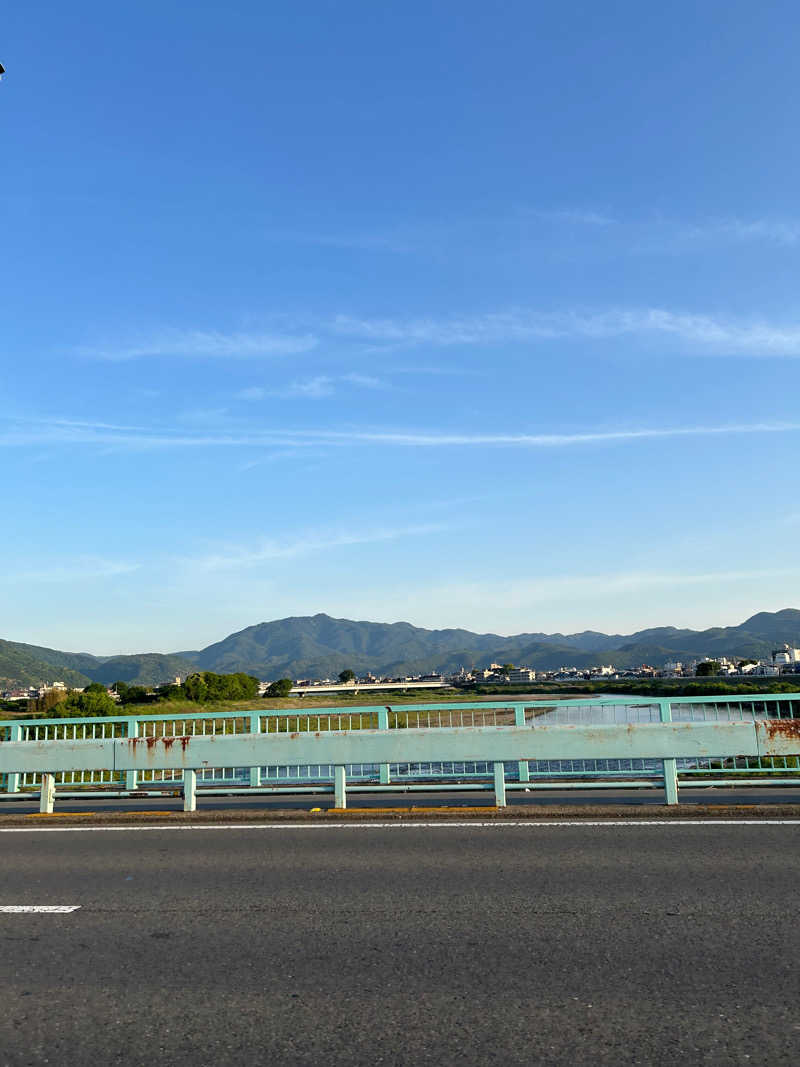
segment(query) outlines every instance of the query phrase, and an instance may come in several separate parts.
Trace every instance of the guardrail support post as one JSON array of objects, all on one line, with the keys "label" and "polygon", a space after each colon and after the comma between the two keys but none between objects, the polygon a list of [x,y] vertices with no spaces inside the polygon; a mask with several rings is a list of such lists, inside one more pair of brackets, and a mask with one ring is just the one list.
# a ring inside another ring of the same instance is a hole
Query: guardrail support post
[{"label": "guardrail support post", "polygon": [[[389,708],[378,708],[378,730],[389,730]],[[390,764],[379,764],[379,781],[381,785],[390,784],[391,779],[390,774]]]},{"label": "guardrail support post", "polygon": [[55,795],[55,775],[48,773],[44,773],[41,777],[40,806],[40,814],[52,814],[54,809]]},{"label": "guardrail support post", "polygon": [[334,806],[338,809],[346,809],[346,769],[344,765],[335,765],[334,770]]},{"label": "guardrail support post", "polygon": [[[135,791],[138,786],[138,772],[135,770],[129,770],[125,772],[125,789],[128,791]],[[137,737],[139,724],[137,719],[128,719],[126,735],[128,739]]]},{"label": "guardrail support post", "polygon": [[[527,760],[522,760],[518,762],[518,779],[521,783],[530,781],[529,765]],[[522,727],[526,726],[525,713],[525,708],[521,704],[514,707],[515,719],[515,726]]]},{"label": "guardrail support post", "polygon": [[183,810],[186,812],[192,812],[196,810],[196,770],[192,769],[185,769],[183,777],[183,786],[184,806]]},{"label": "guardrail support post", "polygon": [[[7,791],[10,793],[16,793],[20,791],[20,772],[9,772],[7,778]],[[10,733],[9,740],[13,742],[22,740],[23,729],[20,724],[12,724],[10,728]]]},{"label": "guardrail support post", "polygon": [[494,762],[493,766],[494,772],[494,781],[495,803],[497,807],[506,807],[505,767],[503,762]]},{"label": "guardrail support post", "polygon": [[[678,793],[677,762],[675,758],[669,758],[662,761],[664,779],[665,799],[667,805],[675,805],[679,803]],[[668,699],[659,700],[660,722],[672,722],[671,704]]]},{"label": "guardrail support post", "polygon": [[[258,788],[261,784],[261,770],[260,766],[250,768],[249,773],[250,777],[249,782],[251,788]],[[261,718],[260,711],[250,715],[250,733],[255,734],[260,733]]]},{"label": "guardrail support post", "polygon": [[665,789],[665,797],[667,805],[675,805],[679,804],[678,791],[677,766],[675,757],[663,761]]}]

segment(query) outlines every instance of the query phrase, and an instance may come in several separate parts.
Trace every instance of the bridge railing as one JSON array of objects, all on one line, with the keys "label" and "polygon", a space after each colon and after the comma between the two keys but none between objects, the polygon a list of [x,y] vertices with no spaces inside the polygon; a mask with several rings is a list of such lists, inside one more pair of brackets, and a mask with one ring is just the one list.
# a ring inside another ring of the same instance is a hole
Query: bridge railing
[{"label": "bridge railing", "polygon": [[[461,702],[274,711],[261,708],[218,713],[171,714],[168,710],[146,715],[72,719],[28,719],[0,722],[0,741],[62,742],[180,737],[242,737],[254,734],[317,734],[366,731],[473,729],[511,725],[526,726],[642,724],[659,722],[696,723],[754,722],[760,720],[800,719],[800,693],[770,695],[654,698],[626,696],[524,701]],[[600,782],[606,780],[663,779],[663,761],[653,758],[570,758],[566,752],[562,758],[506,761],[505,774],[508,781],[528,784]],[[432,784],[476,783],[493,776],[493,761],[482,759],[459,760],[411,759],[386,763],[348,762],[347,778],[364,786],[398,784],[413,788]],[[772,756],[721,753],[676,759],[675,771],[684,782],[757,779],[775,782],[800,778],[800,761],[796,755]],[[335,775],[333,763],[269,763],[256,766],[206,766],[198,771],[201,786],[265,789],[330,783]],[[59,788],[112,787],[129,790],[181,785],[184,773],[178,768],[148,768],[138,771],[87,769],[61,770],[56,777]],[[29,770],[0,777],[0,787],[10,793],[39,788],[41,776]]]}]

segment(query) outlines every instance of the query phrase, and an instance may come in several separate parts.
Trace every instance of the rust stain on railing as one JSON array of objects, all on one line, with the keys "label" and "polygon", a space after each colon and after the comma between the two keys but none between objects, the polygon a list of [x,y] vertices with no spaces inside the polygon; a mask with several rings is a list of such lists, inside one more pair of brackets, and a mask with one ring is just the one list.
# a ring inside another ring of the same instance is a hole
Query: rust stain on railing
[{"label": "rust stain on railing", "polygon": [[800,745],[800,719],[794,719],[780,720],[769,719],[761,721],[760,725],[770,741],[797,741]]},{"label": "rust stain on railing", "polygon": [[190,735],[183,735],[179,736],[165,736],[157,737],[153,736],[126,738],[128,746],[134,753],[138,746],[146,746],[148,751],[148,755],[153,754],[157,746],[161,745],[165,751],[169,751],[176,742],[180,742],[183,752],[186,752],[188,745],[192,739]]}]

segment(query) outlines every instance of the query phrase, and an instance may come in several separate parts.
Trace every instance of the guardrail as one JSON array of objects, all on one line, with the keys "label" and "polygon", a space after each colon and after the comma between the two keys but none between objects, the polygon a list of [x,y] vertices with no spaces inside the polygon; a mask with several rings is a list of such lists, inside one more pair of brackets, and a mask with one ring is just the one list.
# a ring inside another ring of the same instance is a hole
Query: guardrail
[{"label": "guardrail", "polygon": [[[33,719],[0,724],[0,772],[6,775],[7,796],[42,785],[42,774],[52,774],[58,787],[117,786],[128,792],[183,783],[188,796],[200,784],[225,789],[270,791],[291,785],[307,791],[325,791],[333,780],[339,802],[347,779],[361,789],[418,788],[486,787],[488,777],[498,797],[508,788],[663,784],[669,802],[676,802],[679,777],[685,782],[751,781],[754,773],[765,776],[760,781],[800,784],[800,746],[786,747],[800,731],[800,693],[749,697],[661,698],[626,697],[555,701],[509,701],[271,712],[260,709],[218,714],[123,716],[98,719]],[[777,728],[782,745],[764,746],[762,734],[766,728]],[[513,748],[499,750],[511,738]]]}]

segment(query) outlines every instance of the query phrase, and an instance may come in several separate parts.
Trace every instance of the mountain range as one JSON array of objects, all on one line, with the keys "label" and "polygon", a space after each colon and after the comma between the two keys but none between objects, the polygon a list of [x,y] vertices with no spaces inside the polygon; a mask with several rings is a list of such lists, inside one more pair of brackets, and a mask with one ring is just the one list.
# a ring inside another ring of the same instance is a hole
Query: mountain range
[{"label": "mountain range", "polygon": [[94,680],[107,684],[120,680],[133,684],[154,685],[201,669],[222,673],[245,671],[262,679],[332,677],[345,668],[391,676],[485,666],[496,660],[546,670],[569,664],[585,668],[608,662],[619,668],[719,656],[763,658],[784,643],[800,647],[800,609],[788,609],[757,613],[739,625],[701,630],[656,627],[625,635],[587,631],[571,634],[525,633],[508,637],[458,629],[428,630],[403,622],[390,624],[336,619],[324,614],[257,623],[201,650],[102,657],[83,652],[73,653],[0,639],[0,688],[40,684],[57,679],[79,688]]}]

